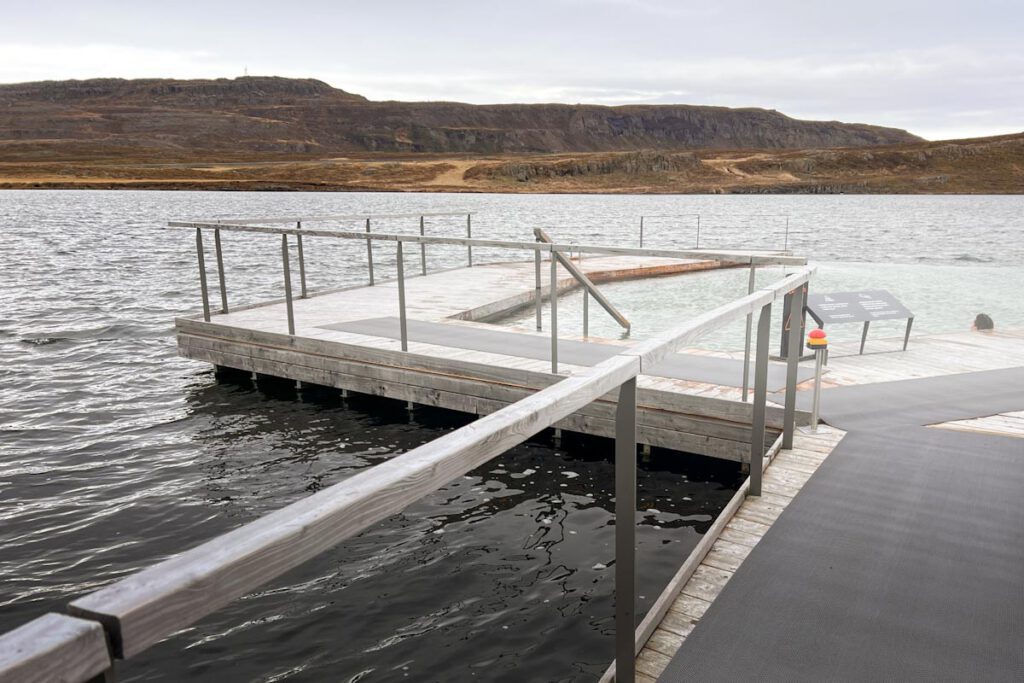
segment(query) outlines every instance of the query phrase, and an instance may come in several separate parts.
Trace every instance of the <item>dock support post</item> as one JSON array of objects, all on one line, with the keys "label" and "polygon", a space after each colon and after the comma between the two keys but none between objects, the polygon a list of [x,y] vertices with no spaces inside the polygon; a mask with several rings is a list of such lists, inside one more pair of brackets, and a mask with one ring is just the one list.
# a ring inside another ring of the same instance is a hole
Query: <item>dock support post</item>
[{"label": "dock support post", "polygon": [[[425,276],[427,274],[426,255],[426,244],[422,242],[420,243],[421,259],[421,274]],[[419,232],[420,236],[425,236],[424,216],[420,216],[419,223]]]},{"label": "dock support post", "polygon": [[542,258],[540,249],[535,251],[535,306],[536,328],[540,332],[542,329],[542,307],[541,262]]},{"label": "dock support post", "polygon": [[635,575],[636,569],[635,546],[636,500],[636,377],[622,384],[619,390],[616,412],[615,473],[615,574],[615,643],[616,683],[633,683],[635,679],[635,638],[636,590]]},{"label": "dock support post", "polygon": [[404,271],[403,246],[402,241],[397,241],[397,275],[399,306],[401,351],[408,351],[408,345],[405,292]]},{"label": "dock support post", "polygon": [[223,261],[220,233],[220,229],[214,229],[215,252],[218,272],[218,276],[221,300],[221,314],[228,314],[228,306],[225,273]]},{"label": "dock support post", "polygon": [[[467,214],[466,225],[466,230],[467,238],[472,240],[472,227],[471,218],[472,214]],[[468,264],[469,268],[473,266],[472,244],[467,245]]]},{"label": "dock support post", "polygon": [[589,292],[584,288],[583,297],[583,337],[589,337],[589,319],[588,321],[589,313]]},{"label": "dock support post", "polygon": [[211,320],[208,290],[204,253],[201,229],[197,227],[196,232],[196,241],[198,265],[199,269],[204,318],[207,323]]},{"label": "dock support post", "polygon": [[557,318],[557,302],[558,298],[557,267],[558,262],[554,252],[552,249],[550,263],[550,301],[551,319],[550,323],[551,337],[551,358],[552,374],[558,374],[558,353]]},{"label": "dock support post", "polygon": [[295,334],[295,330],[292,289],[290,273],[290,264],[287,234],[282,234],[282,248],[283,270],[287,316],[288,332],[291,336]]},{"label": "dock support post", "polygon": [[[374,272],[373,259],[372,240],[368,237],[366,241],[369,277],[369,285],[374,286]],[[368,235],[371,231],[370,218],[366,218],[365,225],[365,230]]]},{"label": "dock support post", "polygon": [[771,313],[771,303],[762,308],[759,315],[755,362],[755,386],[753,402],[753,411],[750,460],[750,483],[749,495],[761,496],[763,462],[765,451],[765,421],[767,390],[767,378]]},{"label": "dock support post", "polygon": [[[746,316],[746,328],[744,352],[744,359],[742,385],[742,393],[741,400],[745,402],[748,400],[749,384],[750,354],[750,349],[752,329],[752,313]],[[753,293],[755,287],[756,273],[756,266],[752,263],[750,267],[748,282],[748,295]]]},{"label": "dock support post", "polygon": [[[301,234],[297,236],[297,245],[300,276],[300,298],[306,299],[307,297],[306,272],[304,259],[303,238]],[[297,229],[301,230],[302,225],[300,220],[297,224]]]},{"label": "dock support post", "polygon": [[793,446],[793,437],[795,429],[796,389],[802,338],[801,325],[804,305],[803,298],[804,289],[802,285],[788,295],[790,313],[787,360],[786,383],[784,405],[783,435],[782,448],[790,450]]}]

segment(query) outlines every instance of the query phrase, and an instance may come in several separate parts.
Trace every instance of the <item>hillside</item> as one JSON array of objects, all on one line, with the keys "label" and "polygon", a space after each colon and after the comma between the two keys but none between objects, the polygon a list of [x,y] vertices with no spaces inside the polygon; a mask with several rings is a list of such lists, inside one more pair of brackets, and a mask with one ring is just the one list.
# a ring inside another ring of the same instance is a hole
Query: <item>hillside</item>
[{"label": "hillside", "polygon": [[552,104],[475,105],[447,102],[373,102],[315,80],[260,77],[215,80],[104,79],[0,85],[0,149],[5,160],[90,160],[128,156],[193,160],[197,158],[237,159],[254,155],[325,156],[366,152],[460,154],[603,152],[632,150],[767,149],[833,148],[912,142],[920,140],[905,131],[861,124],[796,120],[772,110],[676,105],[607,106]]},{"label": "hillside", "polygon": [[374,102],[312,79],[243,78],[217,81],[125,80],[109,79],[0,85],[0,188],[131,188],[280,190],[381,190],[461,192],[832,193],[1024,193],[1024,134],[944,142],[925,142],[903,131],[857,124],[799,121],[770,110],[683,106],[499,105],[484,106],[453,103]]}]

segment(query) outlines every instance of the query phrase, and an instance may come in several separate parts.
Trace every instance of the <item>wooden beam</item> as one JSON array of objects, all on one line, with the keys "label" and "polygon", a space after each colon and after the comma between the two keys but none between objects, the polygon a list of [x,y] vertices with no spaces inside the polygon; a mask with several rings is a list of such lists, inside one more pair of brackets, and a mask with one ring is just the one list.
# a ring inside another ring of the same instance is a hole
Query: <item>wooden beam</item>
[{"label": "wooden beam", "polygon": [[54,613],[49,613],[0,636],[0,683],[48,683],[53,681],[76,682],[89,680],[108,670],[112,664],[103,628],[100,623]]}]

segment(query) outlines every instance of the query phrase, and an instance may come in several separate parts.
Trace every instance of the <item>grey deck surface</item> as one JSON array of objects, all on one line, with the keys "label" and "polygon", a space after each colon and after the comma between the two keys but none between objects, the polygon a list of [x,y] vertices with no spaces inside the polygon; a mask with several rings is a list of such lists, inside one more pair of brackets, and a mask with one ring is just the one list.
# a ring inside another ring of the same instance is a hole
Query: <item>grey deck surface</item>
[{"label": "grey deck surface", "polygon": [[[550,360],[550,339],[542,336],[521,333],[415,320],[407,320],[409,341],[543,360]],[[643,374],[647,375],[737,387],[742,387],[743,361],[692,354],[676,354]],[[559,361],[572,365],[593,366],[623,351],[624,346],[560,339],[558,353]],[[383,317],[322,326],[327,329],[394,339],[400,338],[400,322],[395,317]],[[786,367],[780,363],[769,363],[768,376],[768,389],[772,391],[784,388]],[[813,377],[813,369],[805,366],[799,369],[798,382]],[[750,386],[753,387],[753,359],[749,376]]]},{"label": "grey deck surface", "polygon": [[[1019,373],[1002,371],[826,390],[821,403],[831,411],[830,423],[850,430],[750,554],[676,654],[659,681],[1024,681],[1024,439],[928,429],[917,425],[944,421],[952,414],[975,417],[1024,406]],[[986,405],[978,387],[988,387],[992,402]]]}]

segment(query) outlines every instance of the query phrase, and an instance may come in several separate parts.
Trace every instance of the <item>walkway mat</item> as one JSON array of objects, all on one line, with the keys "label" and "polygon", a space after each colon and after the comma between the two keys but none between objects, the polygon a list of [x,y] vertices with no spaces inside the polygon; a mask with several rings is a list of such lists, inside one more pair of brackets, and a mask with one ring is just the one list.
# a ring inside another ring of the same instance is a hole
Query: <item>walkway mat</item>
[{"label": "walkway mat", "polygon": [[658,680],[667,683],[701,681],[1024,681],[1024,443],[1019,439],[910,427],[880,431],[858,431],[847,435],[742,564]]},{"label": "walkway mat", "polygon": [[[550,360],[550,339],[542,336],[499,330],[490,330],[460,325],[413,320],[408,320],[408,336],[410,341],[540,360]],[[654,376],[736,387],[742,387],[743,361],[690,354],[674,354],[644,374]],[[559,340],[558,361],[573,365],[593,366],[625,350],[624,346],[569,340]],[[384,317],[322,326],[327,329],[394,339],[400,339],[400,324],[398,318]],[[781,363],[769,363],[768,376],[768,391],[784,390],[786,366]],[[813,376],[813,368],[801,367],[798,373],[798,383]],[[753,388],[753,359],[749,375],[750,388]]]},{"label": "walkway mat", "polygon": [[[849,431],[746,559],[676,654],[659,681],[725,681],[1024,680],[1024,439],[931,429],[923,425],[1024,409],[1024,367],[1002,370],[828,389],[822,394],[822,414],[830,424]],[[797,404],[810,398],[802,391]]]},{"label": "walkway mat", "polygon": [[[886,429],[904,425],[925,425],[992,415],[1024,409],[1024,367],[1014,368],[824,389],[821,396],[821,416],[826,423],[841,429]],[[810,409],[811,391],[802,391],[797,393],[797,405],[803,409]]]}]

